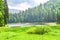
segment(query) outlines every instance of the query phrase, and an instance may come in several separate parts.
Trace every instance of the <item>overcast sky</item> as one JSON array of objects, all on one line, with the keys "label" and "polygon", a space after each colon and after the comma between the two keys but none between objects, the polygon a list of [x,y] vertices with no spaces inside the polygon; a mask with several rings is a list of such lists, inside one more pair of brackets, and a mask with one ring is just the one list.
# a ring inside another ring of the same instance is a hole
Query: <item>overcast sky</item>
[{"label": "overcast sky", "polygon": [[31,8],[40,4],[41,2],[42,4],[48,1],[50,0],[7,0],[8,2],[9,9],[14,9],[21,10],[25,10],[29,8]]}]

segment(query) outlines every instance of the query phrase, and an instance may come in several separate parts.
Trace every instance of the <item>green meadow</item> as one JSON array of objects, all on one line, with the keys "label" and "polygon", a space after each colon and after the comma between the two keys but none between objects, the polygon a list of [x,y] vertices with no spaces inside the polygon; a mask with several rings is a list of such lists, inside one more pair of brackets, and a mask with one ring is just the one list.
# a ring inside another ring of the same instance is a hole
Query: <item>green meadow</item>
[{"label": "green meadow", "polygon": [[30,26],[26,27],[28,26],[24,27],[11,27],[13,28],[5,27],[1,27],[0,30],[0,40],[60,40],[60,25],[52,26],[42,25],[44,26]]}]

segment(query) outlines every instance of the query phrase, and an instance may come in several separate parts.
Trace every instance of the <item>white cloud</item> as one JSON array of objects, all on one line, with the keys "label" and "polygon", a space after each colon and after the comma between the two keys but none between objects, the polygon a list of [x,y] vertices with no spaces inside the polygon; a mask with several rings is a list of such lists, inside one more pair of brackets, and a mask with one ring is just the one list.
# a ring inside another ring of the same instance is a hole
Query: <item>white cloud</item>
[{"label": "white cloud", "polygon": [[42,4],[48,1],[50,0],[33,0],[34,5],[29,4],[31,3],[25,2],[21,3],[14,6],[9,5],[9,9],[14,9],[21,10],[25,10],[29,8],[31,8],[40,4],[41,2]]},{"label": "white cloud", "polygon": [[17,5],[13,6],[10,6],[9,4],[9,9],[14,9],[21,10],[25,10],[32,7],[30,6],[32,5],[30,5],[26,2],[22,3],[21,3]]},{"label": "white cloud", "polygon": [[33,0],[35,3],[35,5],[39,5],[41,2],[42,4],[48,1],[50,0]]}]

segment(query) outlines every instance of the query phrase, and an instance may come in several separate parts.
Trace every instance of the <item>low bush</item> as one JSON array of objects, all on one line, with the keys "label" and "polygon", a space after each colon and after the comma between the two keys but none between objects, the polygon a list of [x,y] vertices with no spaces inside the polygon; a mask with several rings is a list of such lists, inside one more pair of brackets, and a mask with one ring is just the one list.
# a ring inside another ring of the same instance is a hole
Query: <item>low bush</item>
[{"label": "low bush", "polygon": [[50,27],[32,27],[34,28],[30,28],[27,32],[29,34],[41,34],[42,35],[51,31],[52,31]]}]

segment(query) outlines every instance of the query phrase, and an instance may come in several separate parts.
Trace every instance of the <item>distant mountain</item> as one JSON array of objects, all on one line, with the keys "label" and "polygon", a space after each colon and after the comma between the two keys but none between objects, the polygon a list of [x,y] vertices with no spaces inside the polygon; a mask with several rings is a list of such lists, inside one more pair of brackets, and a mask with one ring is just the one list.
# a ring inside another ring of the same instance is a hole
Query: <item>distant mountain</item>
[{"label": "distant mountain", "polygon": [[22,10],[11,9],[9,9],[9,13],[18,13]]}]

